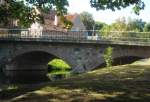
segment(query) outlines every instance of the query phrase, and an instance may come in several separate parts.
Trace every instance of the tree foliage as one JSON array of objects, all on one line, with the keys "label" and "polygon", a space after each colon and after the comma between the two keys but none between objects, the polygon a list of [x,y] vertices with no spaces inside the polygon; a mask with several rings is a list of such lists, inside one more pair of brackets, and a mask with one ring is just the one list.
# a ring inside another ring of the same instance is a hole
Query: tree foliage
[{"label": "tree foliage", "polygon": [[135,31],[142,32],[144,30],[145,22],[141,20],[143,19],[133,19],[129,18],[127,24],[127,31]]},{"label": "tree foliage", "polygon": [[144,29],[145,32],[150,32],[150,23],[146,23],[148,24],[145,24]]},{"label": "tree foliage", "polygon": [[108,25],[102,22],[96,21],[95,20],[95,25],[94,30],[101,30],[104,26]]},{"label": "tree foliage", "polygon": [[[40,11],[45,12],[50,10],[48,9],[54,9],[57,11],[57,15],[62,16],[66,14],[67,12],[67,7],[69,6],[68,1],[70,0],[3,0],[7,3],[3,4],[0,4],[0,15],[1,13],[0,20],[1,25],[2,23],[9,26],[8,22],[9,23],[11,19],[17,19],[19,22],[19,24],[25,27],[29,26],[31,24],[36,21],[41,22],[42,20],[42,15],[36,14],[35,13],[34,7],[35,7]],[[142,0],[90,0],[91,7],[93,7],[97,9],[97,10],[101,10],[110,9],[114,11],[114,10],[124,8],[131,5],[134,5],[133,9],[136,14],[139,14],[139,11],[143,9],[144,9],[145,4],[144,3]],[[92,24],[91,26],[87,26],[88,29],[91,29]],[[90,23],[92,22],[93,24],[92,18],[90,22]],[[62,20],[64,21],[68,22],[66,20]],[[62,18],[66,19],[63,17],[62,17]],[[68,25],[67,23],[66,25]]]},{"label": "tree foliage", "polygon": [[91,14],[87,12],[82,12],[80,15],[80,17],[83,23],[86,28],[86,30],[92,30],[94,26],[94,20],[92,14]]},{"label": "tree foliage", "polygon": [[126,26],[126,21],[124,17],[116,19],[115,23],[111,24],[111,30],[114,31],[126,31],[127,25]]},{"label": "tree foliage", "polygon": [[31,10],[31,8],[30,8],[26,6],[25,6],[23,1],[7,0],[5,2],[5,3],[0,5],[0,15],[1,13],[0,19],[0,23],[4,25],[5,26],[9,25],[10,22],[13,18],[14,20],[18,19],[20,20],[20,24],[24,25],[26,21],[28,23],[30,22],[30,18],[32,17],[29,13]]},{"label": "tree foliage", "polygon": [[119,9],[125,8],[131,5],[134,5],[133,10],[136,14],[139,14],[139,11],[144,9],[145,5],[143,1],[141,0],[90,0],[91,6],[95,8],[97,9],[95,10],[100,10],[111,9],[113,11],[117,10],[115,9],[121,10]]},{"label": "tree foliage", "polygon": [[116,19],[116,21],[110,25],[106,25],[100,30],[104,32],[115,31],[133,31],[140,32],[144,31],[144,27],[146,23],[147,22],[142,21],[142,19],[134,19],[128,18],[128,20],[127,20],[123,17],[121,18]]},{"label": "tree foliage", "polygon": [[52,8],[56,9],[58,15],[63,15],[67,13],[67,6],[69,6],[68,1],[66,0],[26,0],[28,3],[33,5],[41,9],[43,9],[47,8],[52,9]]},{"label": "tree foliage", "polygon": [[110,47],[106,48],[103,56],[106,64],[106,67],[111,67],[113,62],[112,56],[113,52],[113,48],[109,46]]},{"label": "tree foliage", "polygon": [[[32,23],[37,22],[43,23],[42,15],[36,12],[36,10],[38,10],[44,12],[49,11],[51,9],[56,9],[57,13],[57,15],[62,16],[66,14],[67,12],[68,1],[66,0],[4,0],[5,2],[4,4],[0,4],[0,15],[1,13],[0,20],[0,24],[1,24],[5,26],[9,25],[10,21],[13,20],[18,20],[19,25],[25,27],[29,27]],[[65,19],[64,22],[66,21]]]}]

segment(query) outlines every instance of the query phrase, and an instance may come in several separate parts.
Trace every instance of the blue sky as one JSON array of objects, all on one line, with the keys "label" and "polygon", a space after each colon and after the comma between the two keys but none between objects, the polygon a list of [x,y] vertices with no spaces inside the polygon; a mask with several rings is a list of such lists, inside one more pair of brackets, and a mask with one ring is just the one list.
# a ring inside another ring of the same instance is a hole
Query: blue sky
[{"label": "blue sky", "polygon": [[128,7],[124,9],[120,10],[118,10],[114,12],[110,10],[104,10],[106,11],[100,10],[101,11],[96,11],[96,9],[90,7],[90,3],[88,2],[91,0],[67,0],[69,1],[69,5],[70,5],[68,9],[68,12],[71,13],[80,13],[84,11],[86,11],[92,14],[94,19],[97,21],[99,21],[104,22],[109,24],[115,21],[117,18],[122,17],[129,18],[127,17],[142,19],[143,21],[150,22],[150,0],[142,0],[144,1],[146,5],[145,9],[140,12],[140,15],[135,15],[132,11],[132,7]]}]

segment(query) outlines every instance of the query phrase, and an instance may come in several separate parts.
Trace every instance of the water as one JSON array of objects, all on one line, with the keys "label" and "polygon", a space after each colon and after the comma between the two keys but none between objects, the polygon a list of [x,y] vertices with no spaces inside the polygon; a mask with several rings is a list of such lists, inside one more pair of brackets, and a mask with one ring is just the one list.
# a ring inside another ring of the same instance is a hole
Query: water
[{"label": "water", "polygon": [[37,76],[38,75],[25,75],[21,76],[7,77],[3,74],[0,74],[0,84],[13,84],[11,83],[18,84],[33,84],[47,82],[56,81],[64,79],[70,77],[70,75],[60,74],[56,74],[58,75],[54,74],[49,74]]}]

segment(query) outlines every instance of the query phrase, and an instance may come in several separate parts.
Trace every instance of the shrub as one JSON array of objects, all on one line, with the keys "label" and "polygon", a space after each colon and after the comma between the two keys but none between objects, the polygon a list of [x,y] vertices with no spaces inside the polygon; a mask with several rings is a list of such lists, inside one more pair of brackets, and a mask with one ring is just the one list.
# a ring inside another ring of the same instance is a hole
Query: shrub
[{"label": "shrub", "polygon": [[110,47],[106,48],[106,49],[103,56],[106,64],[106,67],[108,67],[112,66],[112,62],[113,62],[112,58],[113,48],[111,47]]},{"label": "shrub", "polygon": [[60,59],[55,59],[53,60],[48,63],[48,67],[49,66],[53,67],[51,68],[55,70],[55,69],[58,70],[56,69],[61,70],[67,70],[72,68],[67,64],[67,63]]}]

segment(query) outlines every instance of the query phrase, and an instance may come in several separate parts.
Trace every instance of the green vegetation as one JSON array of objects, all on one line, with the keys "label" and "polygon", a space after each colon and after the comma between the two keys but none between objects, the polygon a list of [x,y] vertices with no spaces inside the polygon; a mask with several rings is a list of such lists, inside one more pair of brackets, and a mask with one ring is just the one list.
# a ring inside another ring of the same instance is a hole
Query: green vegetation
[{"label": "green vegetation", "polygon": [[132,65],[150,65],[150,58],[146,59],[144,59],[137,61],[136,60],[133,64],[132,62]]},{"label": "green vegetation", "polygon": [[[36,11],[38,8],[38,11],[43,12],[47,12],[51,9],[56,9],[57,13],[57,15],[61,16],[63,18],[64,15],[67,14],[67,8],[69,5],[68,0],[3,0],[6,2],[1,4],[0,5],[0,12],[1,16],[0,17],[0,24],[4,24],[5,27],[9,25],[9,23],[13,20],[17,20],[21,27],[29,27],[32,23],[37,22],[43,23],[43,16],[42,14],[38,14]],[[140,10],[143,10],[145,6],[143,0],[114,0],[110,2],[109,0],[90,0],[90,3],[91,7],[96,8],[96,10],[101,10],[110,9],[114,11],[114,10],[128,7],[128,6],[133,5],[133,11],[137,14],[139,14]],[[67,28],[68,28],[72,25],[71,23],[64,19],[61,21],[63,21],[66,27]]]},{"label": "green vegetation", "polygon": [[51,66],[53,67],[51,68],[64,70],[71,69],[71,68],[67,63],[60,59],[55,59],[51,61],[47,64],[50,66]]},{"label": "green vegetation", "polygon": [[66,0],[54,0],[56,1],[50,0],[3,0],[6,2],[2,4],[0,4],[0,15],[1,13],[0,20],[0,24],[5,24],[2,26],[6,27],[11,25],[9,23],[13,20],[18,20],[19,26],[22,27],[29,27],[32,23],[36,22],[43,23],[43,15],[36,12],[38,10],[44,12],[48,11],[53,8],[55,7],[57,11],[57,14],[61,16],[62,16],[67,13],[67,8],[66,8],[68,5],[68,1]]},{"label": "green vegetation", "polygon": [[133,10],[136,14],[139,14],[139,11],[144,9],[145,5],[143,1],[144,0],[110,0],[112,1],[108,0],[90,0],[91,6],[95,8],[97,9],[95,10],[100,10],[111,9],[113,11],[117,10],[116,9],[120,10],[120,9],[128,7],[130,5],[134,5]]},{"label": "green vegetation", "polygon": [[31,12],[32,9],[29,7],[25,6],[23,1],[15,0],[15,3],[14,0],[3,0],[7,3],[1,4],[0,5],[0,15],[1,13],[0,20],[0,24],[4,26],[5,27],[10,26],[11,21],[14,20],[19,19],[19,24],[23,25],[24,26],[29,26],[31,23],[31,19],[29,18],[33,16],[28,14],[30,12]]},{"label": "green vegetation", "polygon": [[125,31],[123,32],[127,31],[140,32],[146,31],[144,29],[147,24],[147,23],[143,21],[140,19],[134,19],[128,18],[127,21],[125,17],[120,18],[116,19],[117,20],[113,23],[109,25],[105,25],[102,29],[99,29],[103,32],[118,31]]},{"label": "green vegetation", "polygon": [[106,48],[103,56],[106,64],[106,67],[111,67],[113,62],[112,56],[113,50],[113,48],[111,47],[107,47],[109,48]]},{"label": "green vegetation", "polygon": [[122,18],[118,18],[115,22],[109,25],[105,24],[99,31],[100,31],[99,36],[104,39],[118,40],[137,41],[145,41],[143,42],[149,41],[150,37],[149,27],[149,23],[147,23],[145,22],[140,19],[134,19],[128,18],[128,20],[126,20],[123,16]]},{"label": "green vegetation", "polygon": [[80,15],[80,17],[83,23],[86,28],[86,30],[92,30],[94,25],[94,20],[92,14],[91,14],[87,12],[82,12]]},{"label": "green vegetation", "polygon": [[147,23],[144,27],[144,31],[146,32],[150,32],[150,23]]},{"label": "green vegetation", "polygon": [[70,75],[71,68],[67,63],[60,59],[55,59],[53,60],[48,63],[48,76],[52,78],[52,76],[63,78],[68,77],[66,76]]},{"label": "green vegetation", "polygon": [[82,12],[80,15],[81,19],[85,26],[87,30],[92,30],[87,32],[90,37],[93,33],[92,29],[93,30],[98,30],[98,32],[96,32],[99,36],[101,38],[106,39],[117,40],[115,39],[122,40],[131,40],[131,41],[135,40],[139,41],[137,40],[144,41],[149,41],[150,35],[149,30],[150,32],[150,24],[147,22],[142,21],[142,19],[133,19],[129,18],[127,19],[124,17],[119,18],[113,23],[109,25],[102,22],[98,22],[93,20],[93,18],[92,14],[91,14],[87,12]]},{"label": "green vegetation", "polygon": [[71,102],[149,102],[150,100],[150,88],[149,90],[150,83],[149,78],[150,80],[150,66],[148,65],[126,65],[122,66],[116,66],[111,68],[112,70],[105,68],[82,74],[69,78],[64,80],[46,83],[41,84],[37,85],[17,85],[19,86],[12,85],[16,88],[12,89],[14,87],[8,88],[9,86],[1,87],[0,96],[0,101],[5,102],[5,101],[18,102]]}]

